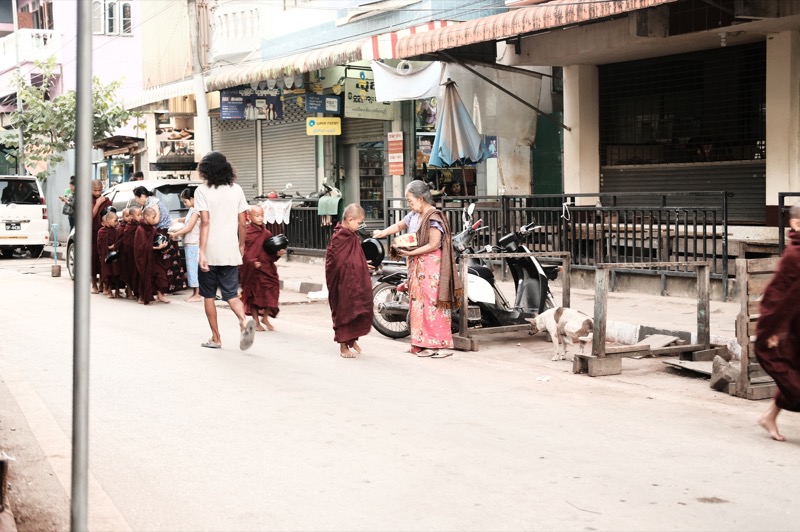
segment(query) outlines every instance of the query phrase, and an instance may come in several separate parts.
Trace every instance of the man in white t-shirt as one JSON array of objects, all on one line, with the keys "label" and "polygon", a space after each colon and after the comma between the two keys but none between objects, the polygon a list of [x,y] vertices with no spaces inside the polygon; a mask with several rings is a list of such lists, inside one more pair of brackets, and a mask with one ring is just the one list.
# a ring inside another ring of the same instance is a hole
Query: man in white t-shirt
[{"label": "man in white t-shirt", "polygon": [[218,327],[215,298],[218,290],[239,320],[241,332],[240,349],[245,350],[252,346],[255,333],[255,321],[247,318],[242,301],[238,298],[239,278],[239,267],[242,263],[246,233],[246,212],[249,207],[241,187],[234,183],[235,175],[232,167],[224,155],[218,152],[210,152],[199,162],[198,171],[205,182],[195,190],[195,206],[200,216],[199,269],[198,275],[200,295],[204,298],[204,308],[212,333],[211,339],[200,346],[210,348],[221,348],[221,338]]}]

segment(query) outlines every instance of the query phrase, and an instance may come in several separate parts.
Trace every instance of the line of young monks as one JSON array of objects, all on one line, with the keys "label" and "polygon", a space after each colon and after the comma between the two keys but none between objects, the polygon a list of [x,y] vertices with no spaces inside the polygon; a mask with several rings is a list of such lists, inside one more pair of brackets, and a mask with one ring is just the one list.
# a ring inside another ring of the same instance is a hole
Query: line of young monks
[{"label": "line of young monks", "polygon": [[[111,298],[121,298],[123,288],[128,299],[137,299],[140,304],[148,304],[155,299],[166,304],[170,302],[164,295],[167,285],[166,268],[162,251],[169,243],[154,243],[158,213],[152,208],[131,207],[124,210],[120,221],[114,211],[104,214],[97,238],[97,246],[101,260],[101,276],[104,293]],[[372,322],[372,290],[369,270],[357,232],[365,217],[363,208],[356,204],[350,204],[345,210],[342,221],[336,227],[327,249],[325,269],[335,336],[334,340],[339,343],[341,357],[350,358],[361,352],[357,339],[369,333]],[[260,206],[253,206],[249,211],[244,255],[240,271],[241,296],[246,312],[256,321],[256,331],[275,330],[269,319],[276,317],[279,311],[280,284],[276,261],[287,252],[283,249],[271,254],[264,245],[273,235],[264,225],[264,212]],[[109,262],[103,260],[112,252],[117,252],[117,260]]]},{"label": "line of young monks", "polygon": [[[148,206],[143,210],[139,207],[131,207],[124,210],[120,221],[116,212],[108,212],[101,218],[101,226],[97,234],[97,247],[100,258],[100,276],[104,294],[111,298],[123,298],[122,290],[125,290],[125,299],[136,299],[138,303],[147,305],[154,300],[164,303],[171,302],[164,295],[167,289],[166,267],[162,250],[168,246],[168,240],[158,244],[154,242],[157,232],[158,211]],[[105,260],[111,252],[116,252],[116,260]]]}]

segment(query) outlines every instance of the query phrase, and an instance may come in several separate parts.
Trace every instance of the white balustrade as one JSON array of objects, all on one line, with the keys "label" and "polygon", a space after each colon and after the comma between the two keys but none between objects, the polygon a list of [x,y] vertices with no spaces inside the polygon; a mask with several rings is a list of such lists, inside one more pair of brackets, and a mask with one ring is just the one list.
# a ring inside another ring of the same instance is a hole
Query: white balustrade
[{"label": "white balustrade", "polygon": [[21,29],[0,39],[0,73],[8,71],[16,66],[17,51],[16,46],[19,37],[19,58],[20,64],[29,63],[39,60],[43,61],[52,55],[56,55],[56,61],[59,62],[60,52],[62,39],[60,34],[52,30]]}]

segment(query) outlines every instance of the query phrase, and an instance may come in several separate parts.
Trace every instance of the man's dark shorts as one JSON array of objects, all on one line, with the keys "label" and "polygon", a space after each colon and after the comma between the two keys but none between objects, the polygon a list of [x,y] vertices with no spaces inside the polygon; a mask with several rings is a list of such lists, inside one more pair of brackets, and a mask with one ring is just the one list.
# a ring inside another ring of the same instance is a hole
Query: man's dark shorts
[{"label": "man's dark shorts", "polygon": [[218,288],[223,300],[228,301],[237,297],[239,284],[239,270],[238,266],[209,266],[209,272],[200,270],[198,273],[199,291],[201,297],[215,299]]}]

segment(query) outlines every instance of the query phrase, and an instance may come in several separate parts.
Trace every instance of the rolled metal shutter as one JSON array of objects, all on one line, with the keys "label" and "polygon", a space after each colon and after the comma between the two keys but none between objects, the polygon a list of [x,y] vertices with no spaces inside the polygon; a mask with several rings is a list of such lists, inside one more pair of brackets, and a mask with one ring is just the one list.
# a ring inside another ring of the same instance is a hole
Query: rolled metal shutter
[{"label": "rolled metal shutter", "polygon": [[234,168],[237,176],[237,182],[242,188],[248,200],[258,195],[257,188],[256,126],[254,121],[226,120],[220,120],[212,117],[212,150],[222,152]]},{"label": "rolled metal shutter", "polygon": [[339,140],[341,144],[355,144],[380,141],[385,141],[391,122],[387,121],[355,118],[345,118],[343,121],[342,134]]},{"label": "rolled metal shutter", "polygon": [[262,133],[263,189],[265,194],[272,190],[280,191],[288,183],[292,183],[292,190],[307,195],[317,190],[316,168],[315,161],[315,137],[306,134],[305,116],[301,121],[291,121],[275,123],[262,122]]},{"label": "rolled metal shutter", "polygon": [[604,193],[615,192],[646,192],[660,193],[669,192],[724,191],[728,193],[728,223],[737,224],[764,224],[766,216],[765,212],[766,198],[766,161],[759,161],[706,164],[621,166],[601,168],[600,190]]}]

